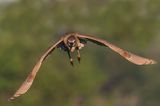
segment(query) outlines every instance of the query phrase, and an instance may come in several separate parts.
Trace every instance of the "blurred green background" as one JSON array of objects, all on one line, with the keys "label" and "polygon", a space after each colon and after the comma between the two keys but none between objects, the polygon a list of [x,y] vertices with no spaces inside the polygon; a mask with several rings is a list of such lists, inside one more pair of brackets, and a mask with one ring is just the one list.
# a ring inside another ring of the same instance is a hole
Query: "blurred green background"
[{"label": "blurred green background", "polygon": [[[84,34],[90,34],[100,38],[102,38],[118,46],[137,54],[154,59],[159,62],[160,45],[159,47],[160,37],[160,0],[0,0],[0,105],[3,106],[156,106],[160,105],[160,73],[160,64],[145,66],[137,66],[127,61],[112,51],[107,48],[97,46],[96,44],[88,43],[86,47],[81,50],[82,61],[79,65],[75,59],[75,67],[71,67],[66,53],[57,49],[52,54],[42,66],[31,88],[27,93],[13,101],[9,102],[7,100],[18,88],[25,79],[44,50],[58,40],[65,32],[72,31],[78,32]],[[76,59],[76,55],[73,57]]]}]

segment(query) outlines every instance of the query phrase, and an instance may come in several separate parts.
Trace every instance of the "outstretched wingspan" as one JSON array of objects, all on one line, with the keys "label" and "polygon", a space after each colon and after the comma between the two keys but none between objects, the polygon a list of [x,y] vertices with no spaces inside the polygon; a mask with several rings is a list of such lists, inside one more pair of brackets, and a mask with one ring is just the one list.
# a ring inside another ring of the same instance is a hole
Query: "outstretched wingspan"
[{"label": "outstretched wingspan", "polygon": [[12,100],[17,97],[27,92],[28,90],[31,86],[34,80],[37,73],[41,66],[42,62],[46,59],[49,54],[53,52],[53,51],[62,41],[62,39],[59,40],[59,41],[47,49],[47,50],[40,58],[34,67],[31,72],[23,83],[20,87],[16,92],[9,100]]},{"label": "outstretched wingspan", "polygon": [[101,39],[88,35],[77,34],[77,36],[81,39],[86,39],[99,45],[107,46],[108,47],[119,54],[126,59],[131,62],[138,65],[141,65],[154,64],[157,62],[151,59],[148,59],[134,54],[120,48],[102,39]]}]

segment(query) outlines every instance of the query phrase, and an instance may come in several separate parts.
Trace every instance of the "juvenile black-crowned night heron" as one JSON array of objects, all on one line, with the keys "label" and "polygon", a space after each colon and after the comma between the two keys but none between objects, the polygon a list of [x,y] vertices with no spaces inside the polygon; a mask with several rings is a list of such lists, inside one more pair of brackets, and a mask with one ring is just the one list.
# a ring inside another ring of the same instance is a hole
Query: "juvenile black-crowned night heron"
[{"label": "juvenile black-crowned night heron", "polygon": [[35,77],[38,71],[41,66],[42,62],[46,59],[48,55],[52,53],[55,48],[59,48],[63,50],[68,54],[70,61],[71,65],[73,65],[73,60],[71,54],[70,56],[70,52],[74,52],[76,49],[77,53],[77,58],[80,63],[80,54],[79,50],[86,45],[87,41],[90,41],[99,45],[104,46],[109,48],[115,52],[119,54],[127,60],[133,63],[138,65],[142,65],[155,64],[156,62],[156,61],[142,57],[138,56],[120,48],[102,39],[97,38],[90,35],[79,34],[79,33],[74,32],[72,33],[67,33],[62,36],[57,42],[47,49],[47,50],[40,58],[27,78],[20,87],[17,91],[9,100],[11,100],[21,95],[22,94],[26,93],[28,89],[29,89],[32,84]]}]

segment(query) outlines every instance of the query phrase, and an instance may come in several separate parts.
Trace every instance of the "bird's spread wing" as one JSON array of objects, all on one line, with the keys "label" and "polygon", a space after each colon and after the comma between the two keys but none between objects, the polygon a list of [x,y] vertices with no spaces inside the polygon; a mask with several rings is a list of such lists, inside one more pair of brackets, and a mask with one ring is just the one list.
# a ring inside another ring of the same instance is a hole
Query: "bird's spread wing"
[{"label": "bird's spread wing", "polygon": [[81,39],[86,39],[99,45],[107,46],[108,47],[119,54],[126,59],[131,62],[138,65],[141,65],[154,64],[157,62],[151,59],[148,59],[134,54],[120,48],[102,39],[97,38],[89,35],[85,35],[77,34],[77,36]]},{"label": "bird's spread wing", "polygon": [[27,91],[31,86],[39,69],[40,68],[42,63],[51,52],[52,54],[52,52],[62,41],[63,40],[59,40],[59,41],[47,49],[47,50],[40,58],[34,67],[31,72],[26,79],[22,84],[18,90],[16,92],[9,100],[12,100],[17,97],[27,92]]}]

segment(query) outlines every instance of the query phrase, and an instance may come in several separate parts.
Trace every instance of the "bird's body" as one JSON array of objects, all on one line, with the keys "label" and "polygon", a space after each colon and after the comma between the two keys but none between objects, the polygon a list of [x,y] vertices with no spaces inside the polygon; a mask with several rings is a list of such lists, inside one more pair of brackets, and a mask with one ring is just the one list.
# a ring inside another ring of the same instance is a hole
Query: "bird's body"
[{"label": "bird's body", "polygon": [[63,50],[68,54],[70,61],[71,65],[73,65],[73,60],[71,55],[70,52],[74,52],[77,51],[77,58],[80,63],[80,52],[79,50],[86,45],[87,41],[90,41],[99,45],[104,46],[109,48],[115,52],[119,54],[127,60],[133,63],[138,65],[142,65],[155,64],[156,62],[154,60],[145,58],[131,53],[116,46],[102,39],[97,38],[89,35],[80,34],[75,32],[71,33],[67,33],[62,36],[57,42],[47,49],[44,53],[40,58],[25,81],[23,83],[17,91],[10,99],[11,100],[15,98],[16,97],[20,96],[20,95],[25,93],[29,89],[32,84],[35,77],[38,71],[41,66],[42,62],[45,60],[48,55],[52,53],[55,48],[59,48]]}]

